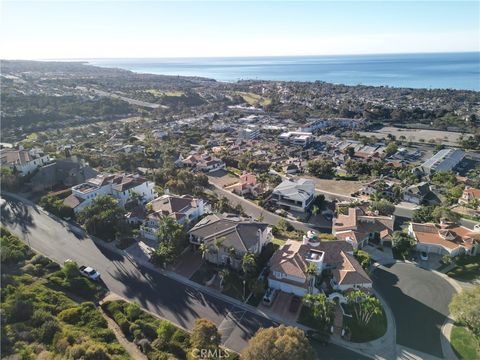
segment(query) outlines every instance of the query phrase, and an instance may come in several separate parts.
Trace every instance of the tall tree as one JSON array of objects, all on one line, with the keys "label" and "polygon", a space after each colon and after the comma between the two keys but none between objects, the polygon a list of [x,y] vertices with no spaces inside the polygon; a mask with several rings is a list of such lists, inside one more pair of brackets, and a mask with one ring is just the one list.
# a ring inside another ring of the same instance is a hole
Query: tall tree
[{"label": "tall tree", "polygon": [[382,313],[382,309],[380,301],[375,296],[366,294],[366,293],[360,290],[356,290],[351,292],[347,295],[347,300],[350,306],[352,307],[354,315],[359,323],[364,326],[367,326],[374,315],[379,315]]},{"label": "tall tree", "polygon": [[262,328],[258,330],[254,337],[250,339],[249,343],[242,355],[242,359],[247,360],[312,360],[315,358],[315,354],[310,344],[303,331],[298,328],[281,325],[278,327]]},{"label": "tall tree", "polygon": [[405,257],[408,256],[409,252],[412,250],[415,245],[415,239],[406,233],[405,233],[401,231],[396,231],[393,233],[392,240],[392,246],[401,254]]},{"label": "tall tree", "polygon": [[242,269],[245,275],[245,278],[249,279],[253,277],[254,276],[256,271],[257,265],[256,259],[254,254],[250,252],[248,252],[244,254],[242,261]]},{"label": "tall tree", "polygon": [[124,220],[125,210],[118,205],[118,200],[109,195],[100,195],[95,198],[90,205],[81,210],[76,216],[80,223],[84,224],[88,232],[102,238],[110,239],[116,234]]},{"label": "tall tree", "polygon": [[201,349],[207,349],[218,348],[221,341],[221,337],[216,326],[213,322],[209,320],[204,318],[200,318],[195,321],[192,331],[191,337],[190,337],[192,348]]}]

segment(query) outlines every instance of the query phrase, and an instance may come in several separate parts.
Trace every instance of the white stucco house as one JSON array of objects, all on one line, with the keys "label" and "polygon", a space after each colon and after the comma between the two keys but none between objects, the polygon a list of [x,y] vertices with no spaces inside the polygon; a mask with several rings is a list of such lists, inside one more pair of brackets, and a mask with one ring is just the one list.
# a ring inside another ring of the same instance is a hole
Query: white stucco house
[{"label": "white stucco house", "polygon": [[315,195],[315,185],[313,181],[309,179],[304,179],[302,178],[295,181],[289,180],[285,180],[276,187],[272,192],[271,199],[277,206],[291,210],[302,212],[305,212],[313,202]]},{"label": "white stucco house", "polygon": [[134,193],[140,195],[141,203],[145,203],[154,199],[156,196],[154,189],[154,183],[145,179],[137,175],[113,174],[100,174],[92,178],[81,184],[72,187],[72,194],[64,200],[64,204],[70,207],[77,213],[91,203],[98,195],[110,195],[119,201],[119,205],[124,207]]},{"label": "white stucco house", "polygon": [[0,149],[0,160],[1,166],[9,167],[12,171],[16,171],[22,176],[24,176],[33,173],[37,169],[41,167],[50,162],[50,158],[41,151],[33,149],[30,150],[5,148],[6,149]]},{"label": "white stucco house", "polygon": [[205,205],[203,200],[189,195],[182,195],[182,196],[166,194],[153,200],[146,205],[150,212],[144,220],[140,228],[140,233],[142,237],[152,240],[159,240],[156,234],[160,225],[160,221],[163,216],[169,216],[175,219],[175,221],[183,225],[196,220],[204,214],[205,210]]}]

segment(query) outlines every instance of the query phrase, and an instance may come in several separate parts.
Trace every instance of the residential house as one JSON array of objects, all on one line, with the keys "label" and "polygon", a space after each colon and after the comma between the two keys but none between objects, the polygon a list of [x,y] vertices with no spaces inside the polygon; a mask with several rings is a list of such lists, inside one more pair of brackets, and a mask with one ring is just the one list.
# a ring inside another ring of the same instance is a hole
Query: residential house
[{"label": "residential house", "polygon": [[480,242],[480,228],[472,230],[456,224],[442,221],[440,224],[426,223],[427,224],[412,223],[409,225],[408,232],[416,241],[416,250],[430,253],[444,255],[446,254],[453,257],[463,254],[472,255],[477,255]]},{"label": "residential house", "polygon": [[142,237],[152,240],[159,240],[156,234],[159,228],[162,217],[167,216],[174,218],[177,223],[184,225],[193,221],[194,221],[203,215],[205,211],[205,205],[203,199],[193,197],[190,195],[184,195],[180,196],[176,195],[165,194],[149,202],[146,206],[149,212],[146,216],[140,229],[140,233]]},{"label": "residential house", "polygon": [[256,255],[260,254],[264,246],[273,239],[271,228],[265,223],[259,222],[229,214],[213,214],[206,217],[196,224],[189,232],[190,242],[197,250],[201,244],[205,244],[209,250],[204,253],[205,259],[212,263],[219,265],[229,265],[236,269],[240,269],[243,256],[248,252]]},{"label": "residential house", "polygon": [[428,182],[421,182],[421,183],[413,185],[410,186],[405,189],[403,196],[404,201],[416,204],[418,205],[422,203],[425,199],[431,192],[430,186]]},{"label": "residential house", "polygon": [[174,163],[178,166],[184,166],[193,168],[198,171],[209,172],[213,172],[225,168],[226,166],[224,162],[218,158],[214,156],[205,154],[200,154],[196,153],[191,155],[184,159],[180,155],[180,158]]},{"label": "residential house", "polygon": [[264,188],[258,183],[255,175],[251,173],[245,172],[240,176],[239,182],[233,185],[226,187],[226,189],[230,189],[233,192],[239,195],[245,196],[246,195],[251,195],[255,197],[264,192]]},{"label": "residential house", "polygon": [[464,190],[461,197],[459,198],[458,203],[460,204],[469,205],[477,203],[476,204],[478,209],[480,210],[480,189],[472,188],[473,187],[468,187],[464,189]]},{"label": "residential house", "polygon": [[50,162],[50,159],[48,155],[43,154],[43,152],[34,149],[28,150],[24,150],[23,148],[17,149],[8,148],[0,149],[0,162],[1,166],[5,167],[9,167],[13,171],[18,172],[22,176],[24,176],[32,173],[40,167]]},{"label": "residential house", "polygon": [[304,179],[302,178],[295,181],[289,180],[284,180],[273,190],[271,199],[277,206],[291,210],[302,212],[305,212],[313,202],[315,195],[315,185],[313,181],[309,179]]},{"label": "residential house", "polygon": [[332,232],[338,239],[350,242],[355,249],[360,249],[369,243],[369,241],[374,241],[387,246],[391,245],[391,237],[393,233],[394,225],[394,216],[381,216],[367,213],[359,207],[349,208],[347,215],[341,214],[333,218],[333,225]]},{"label": "residential house", "polygon": [[155,198],[156,194],[154,191],[154,183],[145,179],[137,175],[115,174],[100,174],[95,177],[90,179],[83,183],[72,187],[72,194],[64,199],[64,204],[70,207],[77,213],[92,202],[98,195],[110,195],[119,201],[119,205],[123,207],[130,199],[133,193],[140,195],[142,204]]},{"label": "residential house", "polygon": [[[289,240],[279,249],[275,252],[269,262],[270,273],[268,277],[269,287],[299,296],[303,296],[308,293],[318,293],[319,289],[315,285],[325,269],[329,270],[332,276],[330,284],[334,290],[344,291],[349,289],[372,288],[372,281],[354,257],[352,245],[345,241],[321,241],[315,233],[309,231],[302,241]],[[307,269],[313,266],[316,274],[307,273]]]},{"label": "residential house", "polygon": [[401,185],[400,181],[397,181],[385,179],[377,179],[363,185],[360,191],[361,194],[370,196],[375,194],[379,194],[383,197],[393,199],[395,198],[395,185]]}]

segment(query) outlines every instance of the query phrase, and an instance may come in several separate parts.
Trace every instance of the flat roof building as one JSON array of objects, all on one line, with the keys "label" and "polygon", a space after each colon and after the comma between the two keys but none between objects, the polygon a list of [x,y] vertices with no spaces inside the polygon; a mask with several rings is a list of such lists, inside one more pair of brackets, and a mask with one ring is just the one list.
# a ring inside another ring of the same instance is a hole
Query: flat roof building
[{"label": "flat roof building", "polygon": [[440,171],[448,171],[452,170],[462,161],[465,156],[464,151],[457,149],[443,149],[438,152],[420,166],[424,173],[429,175]]}]

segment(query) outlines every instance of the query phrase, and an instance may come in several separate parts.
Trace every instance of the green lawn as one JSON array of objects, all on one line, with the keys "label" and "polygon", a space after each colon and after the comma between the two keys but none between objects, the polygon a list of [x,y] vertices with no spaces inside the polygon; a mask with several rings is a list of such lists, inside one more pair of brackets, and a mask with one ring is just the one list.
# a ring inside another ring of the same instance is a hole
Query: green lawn
[{"label": "green lawn", "polygon": [[480,255],[475,256],[467,256],[460,258],[456,260],[456,267],[447,273],[447,275],[459,280],[468,281],[480,278]]},{"label": "green lawn", "polygon": [[257,94],[249,92],[237,92],[237,94],[241,96],[244,100],[246,102],[250,105],[255,106],[261,105],[262,106],[267,106],[271,104],[272,100],[269,98],[265,98]]},{"label": "green lawn", "polygon": [[451,337],[451,345],[459,359],[464,360],[473,360],[480,359],[480,339],[476,338],[469,330],[464,327],[458,326],[454,326],[452,330]]},{"label": "green lawn", "polygon": [[379,338],[385,334],[387,327],[387,323],[386,316],[383,310],[381,315],[373,316],[369,323],[365,326],[360,325],[357,321],[355,317],[344,317],[344,326],[346,326],[350,329],[351,333],[351,341],[359,343],[372,341]]}]

